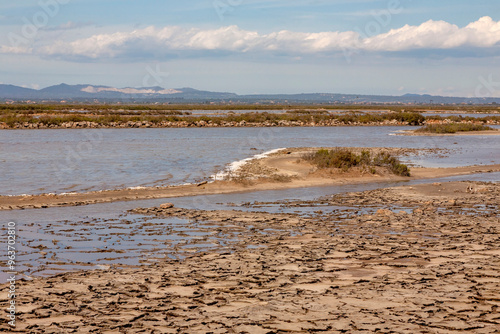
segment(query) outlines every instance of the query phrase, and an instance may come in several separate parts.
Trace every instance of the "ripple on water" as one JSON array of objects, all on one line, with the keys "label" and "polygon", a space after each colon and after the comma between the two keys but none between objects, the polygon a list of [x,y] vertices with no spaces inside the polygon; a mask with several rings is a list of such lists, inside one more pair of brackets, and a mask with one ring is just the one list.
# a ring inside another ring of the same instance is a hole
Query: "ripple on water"
[{"label": "ripple on water", "polygon": [[0,131],[0,160],[4,169],[0,176],[0,191],[2,195],[78,192],[133,187],[163,186],[208,180],[211,175],[222,170],[227,164],[282,147],[307,147],[330,146],[426,148],[440,148],[450,150],[454,153],[443,156],[437,155],[411,156],[405,159],[422,166],[449,167],[478,164],[500,163],[498,152],[500,136],[468,136],[428,137],[394,136],[390,134],[409,127],[298,127],[294,128],[249,128],[153,129],[98,129],[42,130],[32,131],[18,130]]}]

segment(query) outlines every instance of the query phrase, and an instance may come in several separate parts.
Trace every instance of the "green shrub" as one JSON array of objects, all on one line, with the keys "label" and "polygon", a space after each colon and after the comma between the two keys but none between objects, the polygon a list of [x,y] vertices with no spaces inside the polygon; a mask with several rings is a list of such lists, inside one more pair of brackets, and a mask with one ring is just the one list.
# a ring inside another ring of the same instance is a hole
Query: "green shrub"
[{"label": "green shrub", "polygon": [[457,123],[450,123],[448,124],[429,124],[423,127],[416,130],[416,132],[425,133],[432,133],[441,134],[461,132],[476,131],[481,131],[492,130],[492,128],[481,124]]},{"label": "green shrub", "polygon": [[367,165],[369,165],[371,162],[371,152],[366,150],[364,150],[361,152],[360,159],[360,164]]},{"label": "green shrub", "polygon": [[396,162],[390,166],[390,170],[395,174],[401,176],[411,176],[410,170],[408,166],[407,165]]},{"label": "green shrub", "polygon": [[303,159],[310,162],[320,168],[338,168],[347,171],[350,167],[360,166],[367,167],[370,173],[375,174],[376,172],[375,166],[384,167],[388,168],[394,174],[402,176],[410,176],[410,170],[407,165],[401,163],[399,159],[386,152],[381,152],[373,157],[369,151],[364,150],[358,155],[348,149],[338,148],[332,150],[322,149],[315,152],[303,155]]},{"label": "green shrub", "polygon": [[394,174],[402,176],[410,176],[410,170],[407,165],[401,163],[398,158],[393,156],[387,152],[380,152],[374,157],[373,161],[373,165],[382,167],[386,167],[390,169]]},{"label": "green shrub", "polygon": [[425,118],[422,114],[414,112],[400,112],[395,114],[394,113],[394,118],[402,122],[406,122],[410,125],[422,125],[425,120]]},{"label": "green shrub", "polygon": [[380,152],[375,156],[373,160],[373,164],[376,166],[385,166],[390,165],[396,162],[397,160],[397,158],[393,157],[393,156],[386,152]]},{"label": "green shrub", "polygon": [[349,168],[358,165],[360,162],[360,157],[355,154],[349,150],[345,149],[340,149],[330,150],[322,149],[310,155],[308,159],[320,168]]}]

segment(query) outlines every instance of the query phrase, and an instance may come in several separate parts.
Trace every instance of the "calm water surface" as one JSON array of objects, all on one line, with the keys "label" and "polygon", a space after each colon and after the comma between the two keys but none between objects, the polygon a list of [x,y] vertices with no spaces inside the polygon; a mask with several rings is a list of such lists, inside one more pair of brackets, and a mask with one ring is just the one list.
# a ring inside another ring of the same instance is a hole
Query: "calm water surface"
[{"label": "calm water surface", "polygon": [[300,127],[296,128],[219,128],[181,129],[108,129],[56,130],[0,130],[0,164],[2,168],[0,175],[0,195],[8,195],[77,192],[144,186],[161,186],[195,182],[205,180],[228,164],[273,149],[287,147],[333,146],[430,148],[441,148],[450,150],[445,157],[433,155],[408,157],[407,162],[423,166],[449,167],[466,165],[500,163],[500,136],[483,136],[416,137],[393,135],[399,130],[408,130],[408,127]]},{"label": "calm water surface", "polygon": [[[178,258],[187,252],[221,249],[237,238],[237,234],[215,233],[217,226],[208,222],[175,218],[159,218],[127,213],[131,208],[159,206],[165,199],[148,200],[95,204],[86,206],[6,211],[0,211],[1,231],[6,234],[5,222],[14,221],[17,225],[17,269],[21,276],[26,278],[42,276],[50,276],[61,272],[85,269],[95,269],[113,266],[149,264],[167,257]],[[168,199],[178,207],[211,210],[234,210],[276,212],[292,212],[308,215],[319,207],[299,207],[287,208],[279,202],[290,200],[313,200],[321,197],[339,193],[361,191],[401,185],[411,185],[426,182],[441,182],[467,180],[494,181],[500,180],[500,173],[488,173],[466,176],[460,176],[430,180],[420,180],[401,182],[388,182],[352,185],[345,185],[251,192],[236,194],[199,196]],[[276,204],[254,207],[243,204],[257,202],[274,202]],[[8,273],[0,272],[0,283],[5,282],[8,277]],[[330,208],[321,207],[322,211]]]},{"label": "calm water surface", "polygon": [[[400,130],[407,130],[407,127],[337,127],[332,128],[142,129],[37,130],[29,131],[0,131],[0,194],[4,195],[97,190],[128,187],[171,185],[207,179],[228,164],[273,149],[285,147],[328,146],[438,148],[449,150],[444,157],[440,155],[410,156],[406,160],[417,165],[442,167],[481,164],[500,163],[500,136],[411,137],[394,135]],[[70,270],[105,268],[112,265],[137,265],[151,263],[166,257],[176,258],[187,252],[221,248],[238,236],[214,234],[215,227],[208,222],[198,222],[175,218],[160,219],[125,213],[129,209],[160,205],[165,199],[157,199],[38,210],[0,211],[3,234],[6,222],[17,222],[18,270],[22,277],[46,276]],[[213,210],[219,209],[255,210],[241,204],[255,201],[310,200],[323,196],[346,191],[360,191],[403,184],[391,182],[386,183],[293,189],[224,195],[214,195],[168,199],[179,207]],[[402,182],[406,184],[425,182],[465,180],[499,181],[500,173],[483,174],[433,180]],[[287,209],[279,205],[258,207],[257,211],[282,212]],[[0,282],[5,282],[7,273],[0,272]],[[304,214],[317,208],[303,208]]]}]

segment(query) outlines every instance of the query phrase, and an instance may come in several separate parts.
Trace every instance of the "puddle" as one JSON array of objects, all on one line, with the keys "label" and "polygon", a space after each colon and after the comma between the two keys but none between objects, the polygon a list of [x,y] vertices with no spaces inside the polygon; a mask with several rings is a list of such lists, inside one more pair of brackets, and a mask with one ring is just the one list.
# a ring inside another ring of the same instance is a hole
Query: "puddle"
[{"label": "puddle", "polygon": [[[236,242],[240,234],[253,228],[253,226],[221,226],[211,222],[172,218],[158,218],[128,213],[119,214],[133,208],[157,206],[167,201],[164,199],[99,204],[79,207],[47,208],[42,210],[0,211],[0,221],[5,222],[12,221],[16,222],[18,239],[17,270],[25,278],[48,276],[61,272],[85,269],[93,269],[110,266],[139,265],[167,259],[181,259],[187,254],[198,251],[226,249]],[[342,225],[337,225],[340,219],[365,214],[372,214],[381,207],[369,207],[333,206],[319,203],[321,197],[339,193],[359,191],[402,185],[463,180],[499,181],[500,173],[490,173],[467,176],[416,181],[297,189],[290,189],[282,191],[265,191],[239,194],[190,197],[169,200],[179,207],[212,210],[223,210],[260,211],[272,213],[296,213],[305,217],[311,217],[319,215],[330,217],[332,225],[339,228],[333,233],[341,233]],[[459,208],[463,214],[494,214],[495,207],[479,205],[473,208]],[[411,214],[412,208],[396,207],[385,207],[394,212],[404,211]],[[263,235],[277,231],[257,229],[255,233]],[[279,231],[291,235],[301,235],[296,231]],[[311,201],[310,205],[297,203],[305,200]],[[1,273],[0,280],[5,282],[6,274]],[[441,210],[457,210],[455,206]],[[262,246],[253,244],[250,248]],[[5,234],[5,226],[0,232]],[[437,236],[433,235],[424,237],[434,238]]]}]

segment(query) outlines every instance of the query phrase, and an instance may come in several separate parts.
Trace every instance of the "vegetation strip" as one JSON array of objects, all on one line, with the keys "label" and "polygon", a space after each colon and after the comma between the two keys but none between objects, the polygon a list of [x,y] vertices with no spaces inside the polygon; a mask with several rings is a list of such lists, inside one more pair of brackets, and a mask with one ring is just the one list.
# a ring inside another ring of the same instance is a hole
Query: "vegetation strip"
[{"label": "vegetation strip", "polygon": [[459,123],[448,123],[446,124],[429,124],[423,127],[416,130],[415,132],[422,133],[432,133],[441,134],[462,132],[479,131],[483,131],[494,130],[493,128],[481,124]]},{"label": "vegetation strip", "polygon": [[348,149],[342,148],[338,148],[331,150],[323,149],[303,155],[303,159],[312,163],[319,168],[338,168],[346,171],[353,167],[367,167],[372,174],[376,173],[375,167],[387,167],[393,174],[401,176],[410,176],[410,170],[407,165],[401,163],[399,159],[386,152],[380,152],[374,155],[369,151],[363,150],[359,155]]},{"label": "vegetation strip", "polygon": [[[420,112],[427,111],[416,108],[404,108],[400,106],[363,106],[361,111],[353,106],[285,106],[253,105],[131,105],[51,105],[36,104],[32,105],[0,105],[0,129],[34,129],[57,128],[123,128],[152,127],[157,128],[180,127],[257,127],[280,126],[330,126],[375,125],[418,126],[439,122],[479,125],[491,125],[500,124],[500,116],[472,117],[452,116],[425,116]],[[473,111],[498,113],[497,110],[477,108]],[[463,108],[458,108],[457,112],[461,112]],[[473,109],[463,109],[468,112]],[[198,115],[203,111],[205,115]],[[235,111],[249,111],[237,113]]]}]

